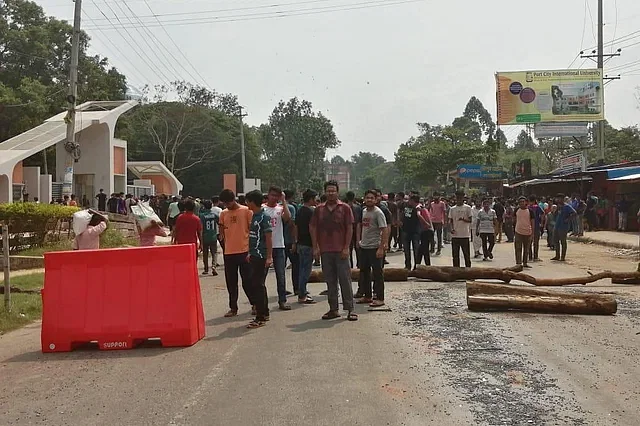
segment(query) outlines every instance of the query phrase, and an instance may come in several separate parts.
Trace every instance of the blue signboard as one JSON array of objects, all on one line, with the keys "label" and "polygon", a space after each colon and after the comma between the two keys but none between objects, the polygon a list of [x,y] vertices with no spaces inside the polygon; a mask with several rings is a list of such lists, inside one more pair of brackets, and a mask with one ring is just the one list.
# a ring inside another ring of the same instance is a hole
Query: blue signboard
[{"label": "blue signboard", "polygon": [[502,179],[504,175],[503,170],[501,166],[491,166],[475,164],[465,164],[458,167],[458,177],[466,179]]}]

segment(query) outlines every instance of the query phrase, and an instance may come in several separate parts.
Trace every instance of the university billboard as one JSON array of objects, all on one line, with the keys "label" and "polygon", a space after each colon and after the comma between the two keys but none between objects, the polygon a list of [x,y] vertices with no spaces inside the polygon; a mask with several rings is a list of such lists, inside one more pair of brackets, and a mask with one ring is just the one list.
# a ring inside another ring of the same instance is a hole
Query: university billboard
[{"label": "university billboard", "polygon": [[601,69],[571,69],[565,70],[506,72],[497,72],[496,77],[498,121],[498,125],[511,125],[546,122],[566,122],[595,121],[604,120],[603,101],[603,74]]}]

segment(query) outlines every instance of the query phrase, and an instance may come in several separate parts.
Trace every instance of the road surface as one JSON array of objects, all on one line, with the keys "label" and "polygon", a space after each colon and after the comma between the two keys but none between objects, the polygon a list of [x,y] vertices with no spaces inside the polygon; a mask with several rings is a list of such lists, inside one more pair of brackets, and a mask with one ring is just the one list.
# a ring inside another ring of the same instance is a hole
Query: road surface
[{"label": "road surface", "polygon": [[[39,323],[0,337],[0,425],[423,425],[635,425],[640,417],[640,365],[637,361],[640,344],[640,289],[601,283],[590,285],[586,290],[614,292],[619,301],[619,314],[609,317],[467,312],[464,301],[464,283],[407,282],[387,284],[387,303],[393,312],[369,312],[359,306],[359,322],[319,320],[328,307],[324,296],[315,297],[320,303],[309,307],[294,304],[291,312],[273,311],[270,323],[260,330],[246,330],[250,307],[241,293],[241,315],[231,319],[221,317],[227,309],[227,294],[223,277],[201,279],[208,337],[191,348],[167,349],[149,346],[128,351],[102,352],[94,350],[45,355],[40,352]],[[544,262],[534,265],[532,274],[542,277],[581,275],[588,269],[635,270],[638,258],[623,252],[592,245],[570,243],[567,265],[551,264],[549,251],[541,249]],[[496,246],[493,266],[513,265],[513,246],[503,243]],[[448,245],[442,256],[434,258],[433,264],[450,265]],[[402,265],[401,254],[391,254],[392,267]],[[324,284],[310,284],[313,296],[324,290]],[[270,295],[275,295],[274,277],[269,274]]]}]

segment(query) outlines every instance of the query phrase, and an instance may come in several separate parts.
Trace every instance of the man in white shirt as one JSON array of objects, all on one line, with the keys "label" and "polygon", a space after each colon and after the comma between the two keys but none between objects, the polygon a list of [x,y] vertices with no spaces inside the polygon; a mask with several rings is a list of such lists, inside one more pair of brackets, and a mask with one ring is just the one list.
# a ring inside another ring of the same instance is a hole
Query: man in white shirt
[{"label": "man in white shirt", "polygon": [[474,235],[474,231],[477,226],[478,214],[481,209],[480,203],[474,200],[472,210],[472,237],[474,252],[474,258],[478,258],[481,256],[480,251],[482,244],[481,239],[478,235]]},{"label": "man in white shirt", "polygon": [[471,231],[470,226],[472,222],[472,210],[470,206],[464,203],[464,199],[465,195],[463,191],[456,191],[456,205],[451,208],[449,214],[449,221],[451,229],[452,240],[451,245],[452,245],[453,267],[460,267],[460,249],[462,250],[465,260],[465,267],[471,267],[470,246],[470,241]]},{"label": "man in white shirt", "polygon": [[[289,209],[282,189],[276,186],[272,186],[268,192],[267,203],[262,206],[265,214],[271,218],[272,238],[272,250],[273,264],[276,276],[278,297],[279,310],[291,310],[291,306],[286,303],[286,286],[285,265],[286,259],[283,222],[288,223],[291,219],[291,213]],[[282,205],[277,203],[282,200]]]},{"label": "man in white shirt", "polygon": [[492,253],[495,243],[495,232],[497,221],[497,215],[495,211],[489,207],[490,205],[490,200],[486,199],[483,202],[483,208],[479,212],[477,218],[477,223],[475,231],[476,233],[476,238],[480,237],[482,242],[483,256],[483,260],[493,259],[493,255]]}]

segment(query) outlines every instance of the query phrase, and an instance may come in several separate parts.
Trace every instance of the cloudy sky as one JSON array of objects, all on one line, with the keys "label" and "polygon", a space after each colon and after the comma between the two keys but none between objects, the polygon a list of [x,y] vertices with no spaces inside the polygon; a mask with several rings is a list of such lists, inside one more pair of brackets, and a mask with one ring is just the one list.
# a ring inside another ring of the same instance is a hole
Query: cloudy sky
[{"label": "cloudy sky", "polygon": [[[305,98],[332,120],[342,146],[330,153],[348,157],[359,151],[373,151],[391,160],[398,145],[416,133],[416,121],[445,125],[461,114],[468,99],[475,94],[495,117],[495,72],[533,69],[594,68],[594,63],[576,57],[581,49],[590,51],[596,45],[597,0],[478,1],[464,0],[210,0],[83,0],[83,26],[92,37],[91,51],[105,56],[128,77],[134,87],[178,79],[192,80],[220,91],[237,94],[248,113],[249,124],[265,122],[277,102],[295,96]],[[608,62],[604,71],[610,75],[622,74],[623,78],[606,86],[606,117],[615,127],[639,124],[640,112],[634,93],[640,82],[640,0],[605,0],[604,13],[606,52],[623,47],[622,56]],[[71,21],[74,6],[71,0],[37,0],[49,14]],[[513,140],[519,128],[505,128],[507,136]]]}]

